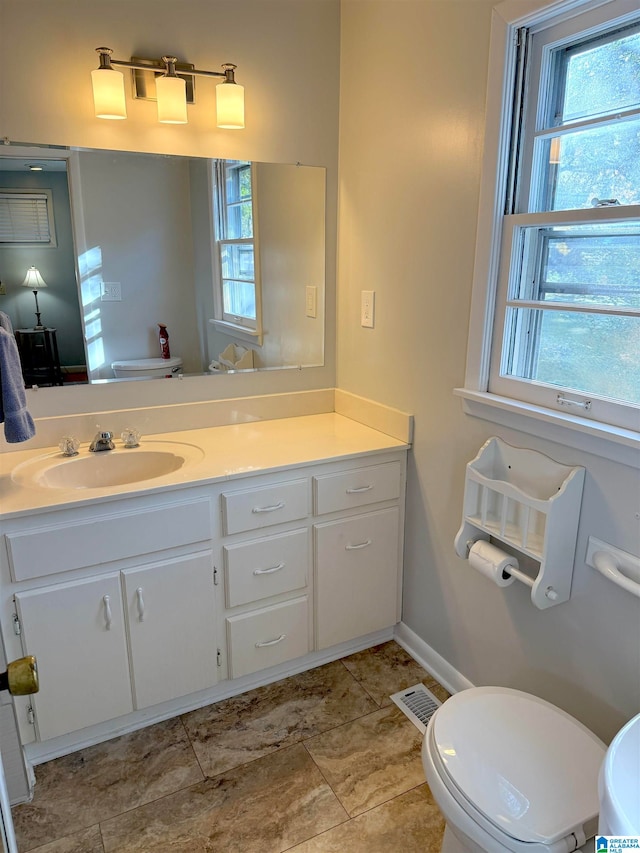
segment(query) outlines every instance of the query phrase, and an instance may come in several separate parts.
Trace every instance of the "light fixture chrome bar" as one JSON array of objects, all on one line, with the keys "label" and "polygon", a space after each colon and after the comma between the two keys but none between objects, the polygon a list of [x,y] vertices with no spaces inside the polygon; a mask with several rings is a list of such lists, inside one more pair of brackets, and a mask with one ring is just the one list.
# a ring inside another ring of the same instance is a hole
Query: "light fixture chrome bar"
[{"label": "light fixture chrome bar", "polygon": [[[161,60],[149,59],[138,57],[131,57],[131,65],[136,66],[131,68],[132,92],[134,98],[138,99],[156,101],[155,79],[166,71],[166,67]],[[175,62],[176,74],[184,79],[186,84],[186,99],[188,104],[195,104],[195,79],[192,74],[193,65],[187,63]]]}]

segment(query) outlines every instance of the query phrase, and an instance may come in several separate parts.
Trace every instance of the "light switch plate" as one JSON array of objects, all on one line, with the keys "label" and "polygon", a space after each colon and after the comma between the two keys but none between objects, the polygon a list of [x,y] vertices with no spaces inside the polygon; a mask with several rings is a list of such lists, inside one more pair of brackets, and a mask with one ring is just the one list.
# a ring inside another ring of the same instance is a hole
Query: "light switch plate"
[{"label": "light switch plate", "polygon": [[374,328],[375,299],[375,292],[362,290],[361,293],[361,326],[367,328]]},{"label": "light switch plate", "polygon": [[317,318],[317,288],[314,286],[306,286],[306,316],[312,318]]}]

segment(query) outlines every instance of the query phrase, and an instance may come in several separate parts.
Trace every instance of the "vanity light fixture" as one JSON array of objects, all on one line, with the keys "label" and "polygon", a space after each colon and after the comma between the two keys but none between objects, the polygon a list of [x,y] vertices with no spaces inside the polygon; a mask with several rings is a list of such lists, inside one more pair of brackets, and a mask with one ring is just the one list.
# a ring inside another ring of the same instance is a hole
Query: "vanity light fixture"
[{"label": "vanity light fixture", "polygon": [[44,288],[48,287],[46,283],[43,279],[39,271],[35,266],[31,266],[27,271],[24,281],[22,282],[22,286],[30,288],[34,292],[36,307],[36,317],[37,321],[35,329],[40,329],[44,328],[41,322],[41,314],[39,310],[38,299],[38,289]]},{"label": "vanity light fixture", "polygon": [[[164,56],[159,60],[132,57],[131,62],[112,59],[112,49],[100,46],[96,50],[100,59],[100,67],[91,72],[96,118],[125,119],[127,115],[124,80],[124,75],[118,68],[132,69],[134,97],[157,100],[158,120],[164,123],[183,124],[187,122],[187,103],[193,103],[194,80],[195,76],[223,78],[216,88],[217,127],[224,129],[244,129],[244,87],[235,82],[235,64],[223,64],[221,72],[199,70],[190,65],[179,63],[175,56]],[[151,92],[152,88],[150,80],[155,80],[155,97]]]}]

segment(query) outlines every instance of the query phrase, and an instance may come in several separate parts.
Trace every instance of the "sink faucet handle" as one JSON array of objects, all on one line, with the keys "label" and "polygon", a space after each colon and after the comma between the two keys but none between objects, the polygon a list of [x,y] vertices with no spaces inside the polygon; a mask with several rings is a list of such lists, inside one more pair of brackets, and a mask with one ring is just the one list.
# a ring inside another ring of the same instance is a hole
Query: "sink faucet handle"
[{"label": "sink faucet handle", "polygon": [[75,436],[64,436],[60,441],[58,445],[64,456],[74,456],[78,454],[80,442]]},{"label": "sink faucet handle", "polygon": [[121,434],[121,438],[125,448],[134,448],[139,446],[141,434],[138,430],[131,428],[125,428]]}]

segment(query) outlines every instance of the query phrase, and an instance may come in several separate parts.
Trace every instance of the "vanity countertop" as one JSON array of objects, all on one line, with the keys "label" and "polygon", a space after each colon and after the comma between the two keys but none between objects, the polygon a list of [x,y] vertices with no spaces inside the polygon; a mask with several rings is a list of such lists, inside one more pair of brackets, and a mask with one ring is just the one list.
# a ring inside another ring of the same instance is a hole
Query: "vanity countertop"
[{"label": "vanity countertop", "polygon": [[[151,479],[101,488],[52,488],[18,484],[11,476],[18,467],[37,459],[64,460],[63,454],[56,448],[23,450],[0,454],[0,518],[9,518],[42,511],[111,500],[115,497],[143,495],[191,486],[201,485],[314,464],[408,448],[408,444],[337,413],[328,413],[271,420],[265,420],[145,436],[141,440],[141,449],[151,450],[162,441],[188,444],[200,449],[201,457],[168,474]],[[135,454],[137,449],[124,449],[118,437],[115,450],[103,454]],[[80,456],[91,456],[86,443],[80,447]]]}]

